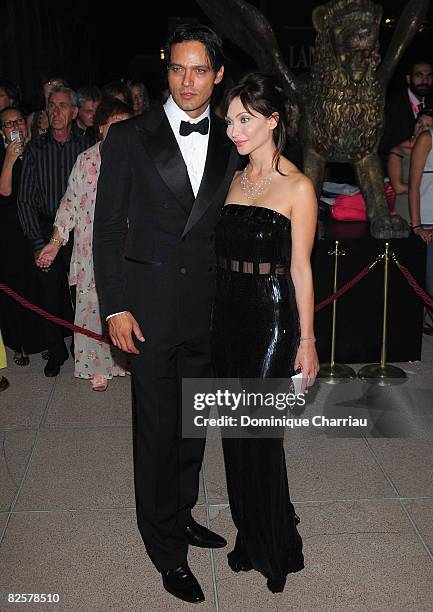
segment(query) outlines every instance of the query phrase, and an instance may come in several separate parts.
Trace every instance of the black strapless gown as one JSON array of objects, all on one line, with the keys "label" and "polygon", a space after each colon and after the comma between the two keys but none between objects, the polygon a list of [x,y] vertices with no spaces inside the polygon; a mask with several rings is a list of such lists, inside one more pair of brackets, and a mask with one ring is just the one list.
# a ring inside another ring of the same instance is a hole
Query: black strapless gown
[{"label": "black strapless gown", "polygon": [[[299,340],[299,322],[294,288],[290,275],[291,243],[291,224],[287,217],[268,208],[233,204],[224,206],[215,237],[218,266],[216,292],[212,320],[212,348],[215,373],[218,378],[283,378],[291,376]],[[299,520],[290,501],[283,443],[283,438],[232,439],[223,437],[223,449],[229,499],[233,521],[238,531],[235,548],[228,556],[229,565],[235,571],[254,569],[261,572],[268,580],[267,586],[272,592],[283,591],[287,573],[299,571],[304,567],[301,538],[296,527]]]}]

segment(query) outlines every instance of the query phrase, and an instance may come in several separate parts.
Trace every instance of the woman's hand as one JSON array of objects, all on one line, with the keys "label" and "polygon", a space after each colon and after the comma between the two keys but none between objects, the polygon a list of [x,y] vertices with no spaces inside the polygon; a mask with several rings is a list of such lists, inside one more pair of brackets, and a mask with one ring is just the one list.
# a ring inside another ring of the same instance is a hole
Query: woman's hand
[{"label": "woman's hand", "polygon": [[295,360],[294,367],[295,371],[300,369],[302,373],[302,380],[300,392],[302,394],[308,386],[312,386],[314,384],[319,368],[319,363],[314,342],[313,340],[301,340],[300,342]]},{"label": "woman's hand", "polygon": [[9,162],[13,165],[20,155],[22,155],[24,148],[23,142],[16,140],[9,143],[6,149],[5,161]]},{"label": "woman's hand", "polygon": [[39,255],[36,260],[36,265],[41,268],[45,269],[49,268],[57,255],[60,247],[61,246],[50,242],[40,251]]},{"label": "woman's hand", "polygon": [[433,229],[428,229],[425,227],[421,226],[414,229],[413,230],[414,233],[419,236],[422,240],[428,244],[433,241]]}]

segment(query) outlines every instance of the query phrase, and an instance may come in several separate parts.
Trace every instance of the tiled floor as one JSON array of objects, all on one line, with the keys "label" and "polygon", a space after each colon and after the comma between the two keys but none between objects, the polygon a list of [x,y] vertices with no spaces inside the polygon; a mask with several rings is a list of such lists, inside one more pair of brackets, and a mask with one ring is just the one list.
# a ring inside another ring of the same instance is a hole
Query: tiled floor
[{"label": "tiled floor", "polygon": [[[404,385],[379,389],[361,382],[335,387],[321,384],[312,396],[324,414],[343,413],[349,406],[368,411],[376,427],[365,436],[342,437],[328,430],[287,432],[285,443],[291,495],[301,519],[299,529],[304,541],[305,570],[289,576],[284,593],[273,596],[266,588],[264,578],[256,572],[234,574],[226,565],[226,554],[233,544],[235,534],[228,507],[220,440],[214,433],[208,440],[202,473],[201,491],[195,518],[229,538],[229,549],[213,551],[191,549],[188,562],[205,590],[206,602],[197,607],[184,604],[165,593],[158,575],[146,556],[135,522],[131,453],[129,378],[114,380],[106,393],[93,393],[88,382],[73,379],[71,359],[56,379],[46,379],[42,373],[44,361],[35,355],[27,369],[11,364],[6,372],[12,386],[0,396],[0,610],[86,610],[143,611],[193,610],[322,612],[432,610],[433,554],[433,340],[425,336],[422,362],[401,364],[410,377]],[[8,604],[4,593],[60,593],[59,604]],[[395,431],[380,435],[391,409],[400,415]]]}]

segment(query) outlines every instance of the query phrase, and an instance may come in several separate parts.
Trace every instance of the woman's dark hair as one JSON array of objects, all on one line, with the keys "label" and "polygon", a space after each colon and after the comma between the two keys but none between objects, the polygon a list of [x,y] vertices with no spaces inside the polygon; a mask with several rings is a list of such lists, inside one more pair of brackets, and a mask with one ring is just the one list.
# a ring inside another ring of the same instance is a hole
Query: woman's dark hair
[{"label": "woman's dark hair", "polygon": [[43,73],[45,74],[42,74],[40,79],[41,85],[42,86],[53,81],[59,82],[60,83],[64,85],[62,86],[69,87],[69,84],[67,80],[64,76],[60,76],[60,74],[58,73],[48,74]]},{"label": "woman's dark hair", "polygon": [[0,87],[11,100],[13,100],[13,105],[15,106],[20,104],[20,91],[18,86],[11,81],[6,79],[0,78]]},{"label": "woman's dark hair", "polygon": [[243,77],[240,83],[228,90],[225,96],[223,107],[224,115],[226,115],[229,105],[235,98],[239,98],[246,110],[250,111],[254,111],[267,118],[278,113],[278,122],[273,131],[273,136],[276,147],[276,151],[273,159],[277,171],[281,174],[279,167],[279,160],[286,146],[288,132],[293,133],[296,126],[288,126],[288,117],[291,121],[297,110],[296,104],[289,104],[288,96],[274,75],[260,72],[252,72]]},{"label": "woman's dark hair", "polygon": [[420,117],[424,116],[427,116],[431,118],[433,118],[433,108],[427,108],[419,111],[417,118],[417,121]]},{"label": "woman's dark hair", "polygon": [[21,108],[16,106],[10,106],[3,108],[0,112],[0,127],[2,127],[2,125],[3,119],[2,121],[3,114],[7,112],[8,111],[14,111],[18,113],[24,118],[25,118],[25,115]]},{"label": "woman's dark hair", "polygon": [[96,128],[98,128],[106,124],[112,116],[123,114],[126,114],[133,117],[133,109],[127,104],[116,98],[110,97],[106,97],[108,98],[103,98],[96,111],[94,119],[94,123]]},{"label": "woman's dark hair", "polygon": [[101,90],[102,98],[116,97],[117,93],[123,95],[127,104],[131,104],[131,96],[130,91],[126,84],[121,81],[114,81],[106,84],[102,86]]},{"label": "woman's dark hair", "polygon": [[196,41],[200,42],[205,46],[208,59],[212,68],[215,73],[220,69],[224,62],[223,44],[221,38],[211,29],[204,25],[187,23],[178,26],[170,35],[165,46],[165,57],[168,66],[170,64],[171,50],[172,46],[176,44],[191,41]]}]

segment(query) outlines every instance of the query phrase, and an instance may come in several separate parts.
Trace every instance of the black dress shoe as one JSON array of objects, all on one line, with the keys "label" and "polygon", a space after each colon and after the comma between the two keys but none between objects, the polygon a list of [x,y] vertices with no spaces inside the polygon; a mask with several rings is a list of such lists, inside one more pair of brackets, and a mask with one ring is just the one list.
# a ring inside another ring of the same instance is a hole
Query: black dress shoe
[{"label": "black dress shoe", "polygon": [[64,361],[59,361],[52,359],[54,358],[49,357],[44,369],[44,373],[46,377],[55,377],[59,374],[61,366],[63,365]]},{"label": "black dress shoe", "polygon": [[226,546],[227,542],[224,538],[201,525],[192,519],[192,521],[185,529],[185,531],[189,544],[195,546],[205,548],[221,548]]},{"label": "black dress shoe", "polygon": [[9,388],[10,384],[7,378],[3,376],[0,376],[0,392],[3,391],[4,391]]},{"label": "black dress shoe", "polygon": [[191,603],[199,603],[204,601],[205,599],[203,592],[197,580],[191,571],[187,564],[170,570],[166,570],[161,572],[164,587],[169,593],[182,600]]},{"label": "black dress shoe", "polygon": [[246,572],[252,570],[253,568],[252,564],[247,555],[246,552],[241,552],[234,550],[227,555],[227,559],[229,567],[235,572],[238,573],[242,571]]},{"label": "black dress shoe", "polygon": [[267,587],[272,593],[276,593],[283,592],[284,590],[285,585],[286,581],[286,577],[277,579],[269,578],[267,580]]}]

